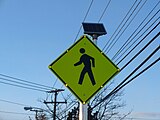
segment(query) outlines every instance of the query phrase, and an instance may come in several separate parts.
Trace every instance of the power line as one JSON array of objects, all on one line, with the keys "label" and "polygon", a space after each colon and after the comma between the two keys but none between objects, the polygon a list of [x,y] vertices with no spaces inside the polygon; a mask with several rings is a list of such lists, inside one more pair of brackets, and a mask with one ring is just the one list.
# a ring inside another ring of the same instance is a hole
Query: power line
[{"label": "power line", "polygon": [[104,50],[108,45],[111,40],[118,30],[122,24],[129,14],[137,2],[137,0],[136,0],[131,7],[121,22],[112,35],[108,41],[103,48],[102,51],[104,51]]},{"label": "power line", "polygon": [[0,109],[0,113],[12,114],[25,115],[33,115],[35,114],[31,114],[21,113],[15,112],[5,111],[1,111]]},{"label": "power line", "polygon": [[[84,18],[82,22],[84,22],[86,19],[88,15],[94,1],[95,0],[91,0],[91,2],[86,13]],[[111,1],[112,0],[109,0],[109,1],[106,6],[103,12],[102,13],[102,14],[99,19],[98,22],[100,22],[106,11]],[[74,40],[74,43],[76,41],[79,34],[82,28],[82,25],[81,25],[76,36]]]},{"label": "power line", "polygon": [[62,111],[57,115],[59,116],[63,116],[61,115],[65,114],[66,111],[67,113],[67,111],[72,109],[70,108],[74,108],[72,107],[78,103],[77,101],[73,103],[73,101],[69,106],[68,104],[67,108]]},{"label": "power line", "polygon": [[110,4],[111,0],[109,0],[109,1],[106,6],[103,12],[102,13],[102,14],[99,19],[98,22],[99,23],[104,15],[107,9]]},{"label": "power line", "polygon": [[[105,100],[111,96],[112,95],[116,93],[124,87],[131,82],[136,78],[142,74],[143,73],[150,68],[155,64],[158,62],[159,62],[160,58],[157,59],[145,68],[140,72],[133,77],[129,80],[120,86],[119,88],[115,89],[102,100]],[[160,48],[159,46],[157,49],[157,52]],[[127,79],[128,78],[124,79],[127,80]],[[138,66],[137,68],[139,69]],[[128,76],[127,75],[127,77],[128,77]]]},{"label": "power line", "polygon": [[[100,21],[102,18],[108,7],[111,1],[112,0],[110,0],[106,6],[98,22],[100,22]],[[138,0],[136,0],[133,6],[132,6],[127,14],[119,26],[120,28],[120,26],[123,22],[124,20],[127,16],[130,11],[133,7],[137,1]],[[103,93],[105,91],[104,89]],[[101,94],[102,93],[98,94],[101,95]]]},{"label": "power line", "polygon": [[[79,34],[78,32],[78,34],[76,38],[76,40]],[[81,28],[80,28],[79,32],[80,32]],[[82,26],[81,25],[81,27],[82,27]]]},{"label": "power line", "polygon": [[[104,15],[111,1],[112,0],[109,0],[109,1],[104,10],[102,13],[102,15],[101,15],[99,20],[97,21],[100,22],[100,21]],[[88,14],[93,3],[93,0],[92,0],[87,11],[85,16],[83,20],[83,23],[87,17]],[[79,34],[82,27],[82,25],[81,25],[78,32],[74,41],[75,42]],[[131,10],[137,1],[138,0],[136,0],[134,4],[131,8],[130,10]],[[55,84],[57,81],[56,79],[56,81]],[[126,17],[127,17],[127,16],[126,15]],[[123,22],[123,21],[122,20],[122,22]]]},{"label": "power line", "polygon": [[103,102],[103,101],[107,99],[111,96],[116,93],[121,89],[132,81],[140,75],[150,68],[160,60],[160,57],[153,62],[140,72],[129,80],[128,81],[129,77],[130,77],[143,65],[160,49],[160,44],[145,60],[132,71],[119,85],[115,88],[105,97],[98,103],[90,109],[93,109]]},{"label": "power line", "polygon": [[137,70],[149,60],[160,48],[160,44],[145,60],[132,71],[119,85],[114,89],[112,93],[116,93],[117,92],[129,83],[140,75],[152,66],[160,60],[160,57],[157,59],[152,63],[140,72],[129,80],[127,82],[127,79],[133,75]]},{"label": "power line", "polygon": [[[92,6],[94,0],[91,0],[91,2],[88,8],[84,18],[82,22],[84,22],[86,19]],[[81,30],[82,26],[83,25],[81,25],[76,36],[74,40],[74,43],[76,41],[79,34]]]},{"label": "power line", "polygon": [[[111,43],[113,43],[112,45],[110,44],[109,47],[104,52],[106,52],[106,54],[113,48],[114,45],[117,43],[118,40],[119,40],[119,38],[121,37],[123,33],[126,31],[126,30],[132,22],[134,19],[138,14],[145,4],[147,2],[147,0],[142,5],[139,9],[135,14],[132,19],[131,19],[130,22],[127,24],[127,26],[124,28],[124,30],[121,32],[122,29],[120,29],[120,30],[112,41]],[[138,8],[139,4],[136,7],[131,14],[129,18],[132,16],[136,9]],[[129,21],[129,19],[127,19],[126,23],[127,23],[127,21]],[[118,36],[118,38],[116,39],[116,37]],[[120,34],[119,37],[118,34]],[[122,33],[120,34],[120,32]],[[124,26],[122,27],[123,28]],[[140,3],[141,1],[139,3]]]},{"label": "power line", "polygon": [[0,81],[0,83],[8,85],[17,87],[26,89],[31,90],[33,90],[41,92],[46,92],[46,91],[39,89],[28,87],[22,85],[18,85],[10,83]]},{"label": "power line", "polygon": [[88,15],[92,5],[94,0],[91,0],[91,2],[87,11],[83,20],[83,23],[85,21]]},{"label": "power line", "polygon": [[58,78],[56,78],[55,82],[54,82],[53,86],[54,88],[58,80]]},{"label": "power line", "polygon": [[15,84],[15,83],[18,84],[31,87],[41,89],[46,91],[51,90],[46,88],[45,88],[33,85],[27,84],[28,83],[17,82],[17,81],[4,78],[2,78],[0,77],[1,80],[7,81]]},{"label": "power line", "polygon": [[0,99],[1,102],[4,102],[17,105],[22,106],[29,106],[24,104],[19,103],[6,100],[2,99]]},{"label": "power line", "polygon": [[[145,36],[145,37],[144,37],[130,50],[117,64],[117,65],[121,63],[131,52],[133,52],[134,49],[139,46],[141,42],[143,42],[148,35],[150,34],[159,26],[160,22],[158,23],[154,26],[155,27],[151,29]],[[142,36],[143,36],[143,34],[147,31],[148,31],[148,30],[158,19],[156,19],[154,23],[150,26],[147,28],[147,30],[144,31],[144,33],[139,36],[127,49],[123,52],[120,57],[119,57],[115,60],[115,62],[120,59],[121,56],[122,57],[122,55],[123,55],[132,47],[135,42],[137,42],[138,39]]]},{"label": "power line", "polygon": [[[158,62],[159,62],[160,58],[160,57],[158,58],[144,69],[143,70],[133,77],[119,88],[119,90],[118,88],[115,92],[120,90],[121,89],[133,80],[143,73],[151,67]],[[159,46],[157,52],[160,48]]]},{"label": "power line", "polygon": [[[131,43],[132,40],[145,28],[146,25],[147,27],[147,23],[148,25],[150,21],[158,14],[159,10],[152,16],[150,20],[148,20],[148,22],[137,32],[137,31],[146,20],[155,9],[158,5],[160,2],[160,0],[154,7],[143,20],[135,30],[126,41],[121,47],[118,51],[113,57],[112,60],[114,60],[125,48],[126,47],[130,44],[128,43]],[[134,36],[134,37],[131,36],[135,35]],[[133,34],[135,34],[136,32],[136,35]]]},{"label": "power line", "polygon": [[[156,33],[158,34],[146,44],[133,58],[132,56],[132,60],[131,58],[129,62],[126,62],[128,63],[124,65],[121,69],[122,71],[127,65],[128,67],[128,64],[134,60],[138,55],[142,53],[144,49],[146,49],[155,39],[156,41],[156,39],[159,35],[160,33]],[[127,55],[120,60],[117,64],[118,65],[121,61],[122,63],[123,58],[124,60],[126,56],[131,53],[136,46],[143,40],[154,30],[156,26],[158,26],[160,22],[146,35],[143,39],[142,37],[142,40],[130,51],[129,51]]]},{"label": "power line", "polygon": [[[142,54],[142,51],[148,47],[155,39],[156,41],[156,38],[160,35],[160,31],[159,33],[157,33],[155,37],[148,42],[134,57],[133,56],[131,60],[124,65],[121,69],[122,70],[130,64],[128,63],[131,63],[141,52]],[[142,39],[145,39],[146,35],[145,37]]]},{"label": "power line", "polygon": [[92,105],[94,102],[94,101],[98,100],[101,95],[105,92],[106,95],[106,91],[109,91],[109,87],[114,83],[112,81],[110,84],[103,88],[103,90],[96,95],[90,104],[92,107]]},{"label": "power line", "polygon": [[[140,117],[125,117],[124,120],[160,120],[157,118],[152,118],[142,117],[144,118]],[[112,117],[118,119],[120,117]]]},{"label": "power line", "polygon": [[[102,13],[102,14],[99,19],[98,22],[100,22],[106,11],[111,1],[112,0],[109,0],[109,1],[106,6],[103,12]],[[87,17],[92,5],[94,0],[92,0],[89,6],[85,16],[83,20],[83,23],[85,21]],[[81,25],[78,32],[74,41],[75,42],[81,30],[82,26],[83,25]],[[56,81],[55,84],[57,81],[56,79]],[[69,98],[70,98],[70,97],[69,96]]]},{"label": "power line", "polygon": [[[137,69],[143,65],[150,57],[151,57],[152,53],[148,58],[137,67],[128,77],[124,80],[113,90],[112,89],[112,93],[111,91],[107,96],[109,96],[113,95],[111,94],[120,87],[132,74],[137,71]],[[160,33],[158,33],[152,40],[145,45],[145,47],[140,50],[128,63],[122,67],[121,71],[134,59],[147,47],[150,43],[158,37]],[[156,53],[159,49],[159,46],[153,53],[156,51]],[[97,107],[102,101],[96,105]],[[106,97],[105,98],[106,100]],[[108,98],[109,97],[107,97],[107,98]]]},{"label": "power line", "polygon": [[3,74],[0,73],[0,77],[1,76],[9,78],[14,79],[18,81],[29,83],[34,85],[43,87],[47,89],[49,88],[50,89],[55,89],[53,88],[52,87],[40,84],[28,81],[18,78],[7,75]]},{"label": "power line", "polygon": [[[121,69],[121,73],[122,71],[125,67],[128,67],[126,66],[128,65],[139,55],[140,55],[141,52],[149,45],[159,36],[159,32],[158,34],[145,45],[144,48],[141,49],[131,60],[127,63],[126,64],[126,65],[124,65]],[[158,25],[154,27],[154,29],[153,29],[148,33],[152,33],[150,32],[152,31],[158,26]],[[144,39],[148,36],[146,36],[142,39]],[[121,83],[120,82],[120,84],[121,84]],[[119,84],[119,86],[120,86],[120,85]]]}]

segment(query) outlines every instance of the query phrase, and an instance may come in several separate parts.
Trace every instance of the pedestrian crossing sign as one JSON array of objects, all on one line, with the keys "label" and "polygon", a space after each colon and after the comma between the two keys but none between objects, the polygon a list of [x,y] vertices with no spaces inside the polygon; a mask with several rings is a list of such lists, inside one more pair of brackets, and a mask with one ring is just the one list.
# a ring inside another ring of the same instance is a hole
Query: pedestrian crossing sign
[{"label": "pedestrian crossing sign", "polygon": [[97,47],[86,35],[84,35],[68,49],[54,61],[49,65],[49,68],[63,83],[83,104],[85,104],[102,88],[120,71],[118,67]]}]

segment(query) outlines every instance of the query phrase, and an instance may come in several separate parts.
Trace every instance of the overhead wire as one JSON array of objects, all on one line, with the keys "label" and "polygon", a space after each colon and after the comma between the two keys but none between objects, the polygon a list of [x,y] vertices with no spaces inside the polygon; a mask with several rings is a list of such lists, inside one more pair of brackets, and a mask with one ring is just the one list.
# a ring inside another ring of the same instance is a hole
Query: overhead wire
[{"label": "overhead wire", "polygon": [[[149,65],[136,75],[129,80],[128,79],[142,66],[157,52],[158,52],[160,48],[160,44],[145,60],[128,75],[119,85],[115,88],[105,97],[98,103],[91,108],[92,110],[99,105],[105,100],[109,98],[111,96],[116,93],[120,90],[125,86],[128,84],[140,75],[150,68],[155,64],[158,62],[159,62],[160,58],[160,57],[153,62]],[[158,33],[156,33],[158,34],[154,36],[141,50],[130,60],[127,64],[122,67],[121,71],[136,57],[150,44],[151,44],[151,42],[157,38],[160,34],[160,32]]]},{"label": "overhead wire", "polygon": [[72,106],[73,108],[74,106],[75,105],[79,102],[77,101],[75,102],[73,104],[73,102],[68,105],[70,106],[67,106],[67,108],[60,112],[59,115],[62,116],[66,111],[71,110]]},{"label": "overhead wire", "polygon": [[[82,21],[83,23],[85,21],[88,15],[93,4],[94,0],[91,0],[91,1],[85,15]],[[77,39],[82,28],[82,26],[81,24],[77,34],[76,35],[75,39],[74,40],[75,43]],[[53,84],[55,85],[57,81],[56,79],[56,82]],[[63,93],[62,96],[64,97]],[[68,99],[71,98],[70,96]],[[71,96],[73,95],[71,94],[70,94]],[[66,98],[66,100],[67,100],[67,99]]]},{"label": "overhead wire", "polygon": [[[25,104],[20,103],[7,100],[1,99],[0,98],[0,102],[4,102],[16,105],[23,106],[23,107],[26,106],[30,106]],[[20,113],[16,112],[2,111],[0,109],[0,113],[14,114],[20,114],[24,115],[22,114],[27,115],[35,115],[33,114]]]},{"label": "overhead wire", "polygon": [[43,90],[47,90],[45,91],[51,90],[46,88],[45,88],[33,85],[25,83],[19,82],[17,81],[4,78],[2,78],[0,77],[1,80],[7,81],[15,84],[19,84],[25,86],[27,86],[40,89]]},{"label": "overhead wire", "polygon": [[103,12],[102,13],[102,14],[99,19],[98,22],[99,23],[104,15],[111,2],[111,0],[109,0],[109,1],[106,6]]},{"label": "overhead wire", "polygon": [[[30,87],[28,87],[21,85],[14,84],[0,81],[0,83],[7,85],[13,86],[26,89],[31,90],[42,92],[47,92],[43,90]],[[0,79],[1,79],[1,78],[0,77]],[[4,78],[3,79],[4,81]]]},{"label": "overhead wire", "polygon": [[[125,17],[122,21],[118,28],[120,27],[120,26],[123,22],[127,16],[128,14],[131,10],[137,1],[135,1],[135,2],[132,7],[131,7],[129,11]],[[139,12],[142,7],[143,7],[146,2],[146,0],[138,11],[137,14]],[[102,14],[102,15],[99,20],[98,22],[99,22],[104,14],[105,10]],[[110,2],[111,1],[109,1],[105,9],[106,10]],[[130,23],[131,23],[136,15],[132,18],[132,19]],[[99,95],[101,95],[100,93]],[[139,3],[140,3],[140,2],[139,1]],[[129,27],[129,24],[128,25]],[[112,37],[111,36],[111,38],[112,38]]]},{"label": "overhead wire", "polygon": [[34,115],[36,114],[31,114],[23,113],[15,112],[5,111],[1,111],[0,109],[0,113],[12,114],[23,115]]},{"label": "overhead wire", "polygon": [[13,79],[19,81],[31,84],[38,86],[40,86],[47,89],[55,89],[49,86],[44,85],[32,82],[18,78],[7,75],[0,73],[0,77],[1,76]]},{"label": "overhead wire", "polygon": [[[109,1],[104,9],[104,10],[101,15],[98,21],[98,24],[100,22],[106,11],[110,4],[111,0],[109,0]],[[86,19],[90,10],[93,3],[93,0],[92,0],[89,6],[84,18],[83,21],[83,23]],[[81,30],[82,26],[83,25],[81,25],[78,32],[74,41],[75,42]]]},{"label": "overhead wire", "polygon": [[99,105],[104,101],[116,93],[120,90],[125,86],[128,84],[140,75],[150,68],[155,64],[158,62],[159,62],[160,58],[160,57],[153,62],[145,68],[140,72],[133,77],[129,80],[128,79],[141,67],[153,56],[156,52],[158,52],[159,49],[160,51],[160,44],[145,60],[132,71],[120,84],[116,87],[107,95],[98,103],[91,108],[92,109],[93,109]]},{"label": "overhead wire", "polygon": [[[156,41],[157,36],[158,38],[160,34],[160,32],[158,32],[145,46],[141,49],[138,51],[140,52],[138,52],[125,64],[121,69],[121,71],[129,65],[132,61],[146,49],[155,39]],[[142,39],[144,39],[148,36],[146,36]]]},{"label": "overhead wire", "polygon": [[19,103],[10,101],[2,99],[0,99],[1,102],[4,102],[17,105],[22,106],[29,106],[21,103]]},{"label": "overhead wire", "polygon": [[137,0],[135,0],[135,1],[125,16],[116,29],[108,41],[104,46],[102,50],[103,52],[104,50],[108,45],[113,37],[116,33],[122,24],[129,14],[137,2]]},{"label": "overhead wire", "polygon": [[[143,117],[126,117],[121,119],[126,120],[160,120],[157,118],[153,118],[147,117],[149,118],[145,117],[141,118]],[[119,120],[119,117],[112,117],[117,120],[118,119]]]},{"label": "overhead wire", "polygon": [[[124,49],[129,43],[131,43],[132,40],[143,30],[146,25],[147,27],[147,23],[148,25],[150,21],[158,14],[159,10],[149,19],[151,20],[147,20],[149,21],[137,32],[138,29],[140,28],[150,15],[155,9],[158,5],[160,2],[160,0],[154,7],[143,20],[139,25],[129,37],[126,41],[116,53],[113,57],[112,60],[114,60]],[[133,34],[137,33],[136,34],[136,35]],[[134,36],[134,37],[131,36],[135,35]]]},{"label": "overhead wire", "polygon": [[[0,102],[6,102],[7,103],[16,105],[25,107],[26,106],[30,106],[25,104],[20,103],[7,100],[1,99],[0,98]],[[4,111],[0,111],[0,113],[4,113],[13,114],[20,114],[24,115],[22,114],[27,115],[35,115],[33,114],[20,113],[14,112]]]},{"label": "overhead wire", "polygon": [[[156,53],[160,48],[160,46],[158,46],[145,60],[143,60],[143,62],[134,69],[122,82],[112,91],[115,91],[117,89],[127,81],[129,77],[130,78],[141,66],[142,68],[142,64],[143,65]],[[155,37],[156,37],[156,36],[155,35]],[[124,70],[124,67],[123,68]]]},{"label": "overhead wire", "polygon": [[55,83],[54,81],[53,88],[54,88],[58,80],[58,78],[56,78]]},{"label": "overhead wire", "polygon": [[[98,21],[98,24],[100,22],[105,13],[111,2],[111,0],[109,0],[108,4],[107,2],[105,9],[104,7],[104,10],[101,15]],[[123,22],[127,16],[128,14],[136,3],[138,1],[136,0],[130,9],[127,14],[122,21],[117,29],[118,29]],[[106,92],[104,91],[108,88],[105,88],[102,92],[97,95],[99,96],[104,92]],[[111,38],[112,38],[112,37],[111,36]],[[96,95],[96,97],[97,97],[97,96]]]},{"label": "overhead wire", "polygon": [[[128,20],[129,22],[130,23],[128,23],[122,32],[121,31],[123,29],[120,29],[120,30],[112,41],[110,45],[108,46],[110,47],[106,47],[108,48],[104,51],[107,55],[113,47],[118,41],[122,35],[127,29],[132,22],[138,14],[143,7],[147,1],[148,0],[145,0],[145,1],[139,9],[135,14],[132,19],[131,18],[130,22],[128,18],[126,22],[126,24]],[[130,16],[134,15],[133,14],[140,4],[139,4],[138,4],[131,14]],[[117,39],[116,38],[117,36],[119,37]],[[142,1],[138,2],[140,3]],[[120,34],[119,36],[117,35],[119,34]],[[130,17],[129,16],[129,18],[130,18]],[[123,28],[123,27],[122,26],[122,28]],[[112,45],[112,43],[113,43],[113,44]],[[121,32],[121,34],[120,33]]]},{"label": "overhead wire", "polygon": [[[132,51],[146,38],[147,37],[160,23],[160,21],[152,30],[147,33],[148,34],[144,36],[132,49],[116,64],[119,65]],[[128,64],[136,58],[143,50],[149,46],[149,44],[155,40],[157,39],[155,38],[159,36],[159,32],[155,37],[148,42],[137,54],[131,59],[129,60],[131,61],[127,62],[128,63],[124,65],[121,69],[121,70],[125,68],[127,65]]]},{"label": "overhead wire", "polygon": [[[88,15],[94,1],[95,0],[91,0],[90,4],[84,17],[82,22],[84,22],[86,19]],[[82,25],[81,25],[76,36],[74,40],[74,43],[76,41],[79,34],[82,28]]]},{"label": "overhead wire", "polygon": [[107,91],[111,90],[109,89],[113,83],[113,79],[111,83],[110,81],[110,84],[105,87],[100,91],[102,92],[97,93],[97,94],[90,103],[91,107],[95,101],[99,99],[98,98],[104,93],[106,94],[106,90]]},{"label": "overhead wire", "polygon": [[[95,0],[91,0],[91,2],[84,17],[82,23],[85,21],[88,15],[94,1]],[[110,4],[111,0],[109,0],[109,1],[106,6],[99,19],[98,22],[99,23],[104,15],[107,9]],[[76,35],[75,40],[74,38],[74,43],[76,41],[79,34],[82,28],[82,24],[79,29],[77,34]]]},{"label": "overhead wire", "polygon": [[[131,7],[123,19],[118,27],[114,33],[111,37],[109,41],[110,41],[116,32],[116,31],[120,28],[121,24],[122,26],[121,28],[118,33],[120,32],[130,18],[138,7],[140,5],[141,1],[140,2],[136,5],[136,4],[137,2],[137,0],[136,0]],[[142,4],[142,5],[138,11],[136,13],[127,26],[121,34],[117,40],[119,39],[122,34],[127,28],[131,23],[136,16],[145,4],[147,0]],[[110,42],[108,42],[102,50],[105,50],[104,49],[108,44]],[[123,23],[126,18],[127,18],[127,19],[125,23],[123,25],[122,24]],[[134,9],[132,12],[130,11],[133,9],[133,7]],[[113,38],[115,39],[115,37],[119,34],[115,34],[117,35]],[[135,8],[134,7],[135,5],[137,6]],[[131,12],[130,16],[129,14]],[[128,19],[127,17],[129,15]],[[114,45],[116,43],[115,41]],[[112,48],[114,46],[110,47]],[[112,44],[112,42],[110,43]],[[104,51],[104,52],[105,52],[106,51]]]},{"label": "overhead wire", "polygon": [[[34,85],[42,86],[46,88],[52,88],[52,87],[47,87],[39,84],[41,84],[33,83],[33,82],[25,81],[29,83],[35,84]],[[84,19],[86,19],[87,16],[89,12],[89,11],[92,4],[90,4],[88,11],[87,11],[88,13],[87,12]],[[101,20],[104,14],[104,12],[103,12],[103,15],[101,16],[99,21]],[[77,35],[75,40],[76,40],[79,34],[79,33]],[[93,3],[93,0],[90,2]],[[36,86],[33,86],[33,87],[36,87]],[[37,88],[40,88],[40,87],[37,87]],[[110,2],[108,3],[109,4]],[[80,32],[80,30],[79,31]],[[110,0],[111,1],[111,0]],[[107,8],[106,8],[107,9]],[[85,21],[85,20],[84,20]],[[81,26],[82,27],[82,26]],[[80,29],[81,29],[81,28]],[[1,79],[1,78],[0,79]],[[4,78],[3,78],[4,79]],[[32,86],[32,85],[31,85]],[[28,89],[29,89],[29,88]],[[1,112],[1,111],[0,111]]]},{"label": "overhead wire", "polygon": [[[145,68],[140,72],[133,77],[124,84],[119,88],[115,91],[115,93],[121,89],[129,83],[134,79],[136,78],[150,68],[155,64],[158,62],[159,62],[160,58],[160,57],[158,58],[153,62]],[[157,49],[157,52],[160,48],[160,45]]]},{"label": "overhead wire", "polygon": [[144,34],[146,32],[152,27],[152,24],[153,26],[155,22],[156,23],[157,22],[159,18],[157,19],[143,32],[131,45],[127,48],[126,49],[121,55],[122,56],[120,56],[114,61],[117,62],[118,61],[117,65],[118,65],[130,54],[132,54],[130,53],[134,51],[133,50],[139,46],[141,42],[143,42],[148,35],[150,34],[159,26],[160,22],[156,24],[145,36],[145,37],[138,42],[125,56],[120,60],[119,59],[131,48],[134,44],[135,43],[139,40],[137,39],[140,39]]},{"label": "overhead wire", "polygon": [[[98,24],[100,22],[104,15],[111,2],[111,0],[109,0],[109,1],[104,9],[104,10],[101,15],[98,21]],[[87,17],[93,3],[93,0],[92,0],[87,11],[85,16],[83,20],[83,23],[85,21]],[[83,25],[81,25],[78,32],[74,41],[75,42],[81,30],[82,26]]]},{"label": "overhead wire", "polygon": [[[138,11],[136,15],[135,16],[136,16],[141,9],[143,7],[147,0],[146,0]],[[104,14],[104,11],[103,13],[98,22],[99,22]],[[104,9],[106,10],[110,2],[110,0],[106,8]],[[137,8],[141,1],[140,1],[136,8],[134,10]],[[132,19],[130,23],[134,20]],[[132,5],[132,8],[130,10],[134,7]],[[134,5],[136,3],[135,1]],[[136,17],[132,17],[134,18]],[[132,13],[133,13],[133,12],[132,11]],[[132,15],[132,14],[131,13],[131,15]],[[129,18],[130,18],[130,17],[129,16]],[[129,27],[129,24],[128,25]],[[127,28],[127,27],[126,26],[126,28]],[[123,33],[123,32],[122,31],[122,33]],[[121,33],[121,35],[122,35],[122,34]]]},{"label": "overhead wire", "polygon": [[0,76],[3,76],[1,77],[0,78],[1,81],[0,82],[2,84],[9,85],[21,88],[25,88],[26,89],[39,91],[44,92],[48,92],[46,91],[50,90],[54,88],[44,85],[43,85],[36,83],[28,81],[14,77],[8,75],[2,74],[0,72]]},{"label": "overhead wire", "polygon": [[[146,67],[148,68],[146,68],[139,73],[135,76],[132,78],[130,79],[133,80],[134,79],[147,70],[151,67],[156,63],[159,61],[159,57],[158,59],[153,62],[153,63],[148,66]],[[144,4],[145,4],[147,0],[146,0],[139,10],[140,12],[140,10]],[[98,22],[102,19],[100,17],[100,20]],[[133,20],[134,19],[130,20],[133,21]],[[158,49],[159,49],[159,48],[158,47]]]},{"label": "overhead wire", "polygon": [[[84,19],[87,19],[86,18],[86,16],[87,16],[92,5],[93,1],[91,1],[91,3],[87,12],[88,12],[86,15]],[[82,27],[83,26],[81,26],[77,34],[76,38],[74,42],[75,42],[79,34]],[[103,12],[101,17],[100,18],[98,22],[100,22],[100,21],[102,18],[105,12]],[[109,4],[111,0],[110,0],[107,6],[107,8]],[[109,44],[105,45],[104,50],[105,48],[105,47]],[[134,4],[138,1],[136,0]],[[133,6],[130,8],[133,9]],[[120,28],[121,23],[119,26]],[[148,0],[144,1],[146,2]],[[84,22],[86,20],[82,21]],[[117,28],[116,32],[118,30]],[[105,9],[107,9],[106,7]],[[125,19],[126,19],[126,18],[125,17]],[[122,23],[123,23],[123,22],[122,21]],[[112,38],[112,37],[111,36],[111,38]]]},{"label": "overhead wire", "polygon": [[[125,83],[120,86],[116,88],[118,89],[114,89],[113,92],[112,91],[110,95],[112,95],[116,93],[120,90],[125,86],[131,82],[132,81],[143,73],[150,68],[155,64],[158,62],[159,62],[160,58],[160,57],[158,58],[153,62],[141,71],[129,80],[127,82],[123,82]],[[146,60],[151,58],[149,57],[151,56],[157,52],[160,48],[160,46],[158,46],[153,53],[145,60],[148,61]],[[139,69],[139,65],[132,73],[132,75],[134,71],[135,73],[136,69]],[[127,80],[130,76],[131,74],[124,79]],[[107,96],[105,99],[108,98]],[[144,63],[143,62],[143,64],[144,64]]]},{"label": "overhead wire", "polygon": [[[93,4],[94,0],[91,0],[91,1],[85,15],[82,21],[83,23],[85,21],[88,15]],[[74,40],[75,43],[79,35],[82,28],[82,26],[81,24],[77,34],[76,35],[75,39]],[[72,96],[72,94],[69,94],[71,95],[68,99],[64,99],[66,100],[70,99]],[[62,95],[64,98],[63,92]],[[57,81],[56,80],[56,82],[57,82]],[[69,96],[70,95],[68,95],[68,96]]]},{"label": "overhead wire", "polygon": [[[59,112],[62,114],[66,112],[72,108],[77,102],[78,104],[78,101],[77,100],[73,100],[70,98],[73,96],[71,92],[66,99],[65,97],[65,101],[67,102],[67,105],[66,103],[67,107],[66,109],[62,110],[62,112]],[[62,107],[63,105],[62,104],[58,107]],[[68,99],[71,99],[69,102],[66,101],[70,100]],[[68,105],[67,106],[68,103],[70,104]],[[68,108],[69,108],[69,109],[68,110]]]},{"label": "overhead wire", "polygon": [[[148,0],[146,0],[138,11],[137,14],[139,12],[146,2]],[[129,22],[131,23],[133,20],[133,19]],[[127,27],[126,26],[126,28],[127,28]],[[123,33],[123,32],[122,31],[122,33]],[[121,35],[122,35],[122,34],[121,33]],[[118,37],[118,39],[119,39],[119,38]],[[115,43],[114,42],[114,44],[115,44]],[[111,48],[112,48],[112,47],[111,46]]]}]

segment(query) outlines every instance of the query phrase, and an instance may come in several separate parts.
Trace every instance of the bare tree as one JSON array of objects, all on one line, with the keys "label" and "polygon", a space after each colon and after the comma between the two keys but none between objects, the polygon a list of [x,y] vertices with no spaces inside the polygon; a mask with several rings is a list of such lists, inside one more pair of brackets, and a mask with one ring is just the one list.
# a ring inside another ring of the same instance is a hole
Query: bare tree
[{"label": "bare tree", "polygon": [[[125,103],[126,102],[122,101],[123,94],[124,96],[123,91],[120,91],[114,94],[104,101],[99,104],[98,106],[94,107],[94,106],[102,100],[112,89],[114,84],[114,81],[112,81],[105,87],[93,98],[91,100],[88,104],[88,120],[123,120],[130,112],[127,113],[122,115],[120,112],[120,109],[125,107]],[[69,120],[70,118],[70,116],[72,120],[78,120],[79,106],[78,101],[70,94],[69,94],[64,98],[67,102],[67,104],[57,104],[57,108],[56,119],[59,120]],[[54,117],[53,116],[53,104],[44,104],[46,105],[46,109],[51,117],[50,118]],[[43,100],[43,102],[48,100],[54,102],[53,100],[53,96],[52,94],[48,94],[45,100]]]},{"label": "bare tree", "polygon": [[[101,92],[100,92],[90,101],[89,106],[90,108],[88,109],[92,111],[89,112],[91,117],[89,118],[92,118],[88,120],[112,120],[116,118],[120,120],[123,120],[130,112],[126,113],[128,114],[122,115],[120,113],[120,109],[124,107],[125,107],[125,103],[126,102],[122,101],[123,91],[120,91],[114,94],[113,94],[107,99],[102,102],[101,102],[104,97],[110,92],[107,91],[110,91],[112,86],[114,83],[114,81],[112,81],[112,82],[101,90]],[[99,103],[100,102],[102,103],[100,104],[94,108],[95,105]],[[93,108],[95,109],[92,109]]]},{"label": "bare tree", "polygon": [[44,113],[39,113],[37,117],[38,120],[50,120],[46,117],[48,116]]}]

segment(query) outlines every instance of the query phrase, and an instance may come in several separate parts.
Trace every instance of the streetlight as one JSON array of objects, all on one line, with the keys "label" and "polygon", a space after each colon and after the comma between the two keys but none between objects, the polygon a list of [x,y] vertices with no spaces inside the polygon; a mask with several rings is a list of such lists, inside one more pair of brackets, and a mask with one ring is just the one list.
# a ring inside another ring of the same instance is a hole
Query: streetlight
[{"label": "streetlight", "polygon": [[37,120],[38,120],[38,112],[42,112],[44,111],[40,108],[32,107],[24,107],[24,110],[29,111],[27,110],[32,111],[36,113],[35,118]]}]

